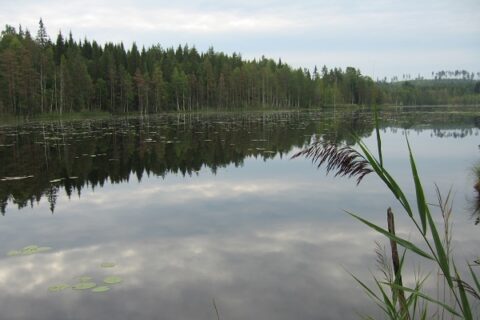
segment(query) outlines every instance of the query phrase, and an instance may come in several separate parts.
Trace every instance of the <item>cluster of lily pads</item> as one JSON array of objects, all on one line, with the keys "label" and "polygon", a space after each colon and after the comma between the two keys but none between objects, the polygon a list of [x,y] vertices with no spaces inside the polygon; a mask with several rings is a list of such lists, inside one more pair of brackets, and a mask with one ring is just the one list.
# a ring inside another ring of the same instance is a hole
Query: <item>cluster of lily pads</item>
[{"label": "cluster of lily pads", "polygon": [[24,256],[29,255],[46,252],[51,250],[51,248],[49,247],[42,247],[35,245],[30,245],[18,250],[12,250],[7,253],[7,256],[13,257],[14,256]]},{"label": "cluster of lily pads", "polygon": [[[108,276],[103,279],[102,283],[98,284],[94,282],[92,277],[88,276],[81,276],[76,283],[72,285],[63,283],[52,286],[47,289],[51,292],[59,292],[67,289],[80,290],[91,290],[91,292],[98,293],[105,292],[110,290],[112,285],[118,284],[124,281],[120,276]],[[103,268],[113,268],[115,265],[115,263],[110,262],[106,262],[99,265]]]},{"label": "cluster of lily pads", "polygon": [[[118,284],[124,281],[120,276],[108,276],[104,278],[100,284],[95,283],[92,277],[86,276],[81,276],[76,283],[72,285],[63,283],[52,286],[47,289],[51,292],[58,292],[62,291],[66,289],[81,290],[86,290],[91,289],[91,291],[97,293],[109,291],[112,285]],[[16,256],[25,256],[40,253],[47,252],[53,249],[49,247],[40,246],[36,245],[30,245],[18,250],[12,250],[7,253],[7,256],[13,257]],[[114,262],[105,262],[100,265],[101,268],[112,268],[116,266]]]}]

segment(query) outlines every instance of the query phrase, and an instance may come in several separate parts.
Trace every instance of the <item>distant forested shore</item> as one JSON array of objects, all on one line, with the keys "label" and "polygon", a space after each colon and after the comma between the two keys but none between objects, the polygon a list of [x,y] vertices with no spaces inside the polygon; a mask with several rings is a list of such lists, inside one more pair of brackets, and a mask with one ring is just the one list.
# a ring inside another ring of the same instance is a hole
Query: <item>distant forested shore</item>
[{"label": "distant forested shore", "polygon": [[151,113],[171,111],[232,110],[247,108],[265,108],[272,109],[311,108],[335,105],[387,105],[480,104],[480,75],[461,70],[432,73],[434,79],[428,80],[419,77],[412,79],[408,74],[400,81],[396,78],[375,81],[353,67],[329,69],[325,66],[312,69],[292,68],[287,63],[266,58],[246,60],[236,53],[230,55],[210,49],[203,53],[187,45],[176,48],[163,48],[159,45],[139,49],[135,43],[128,49],[121,43],[107,43],[102,45],[90,40],[75,41],[71,33],[66,38],[59,32],[55,41],[51,40],[41,19],[37,33],[33,36],[29,31],[7,25],[0,35],[0,114],[25,116],[41,114],[60,114],[76,112],[141,113]]}]

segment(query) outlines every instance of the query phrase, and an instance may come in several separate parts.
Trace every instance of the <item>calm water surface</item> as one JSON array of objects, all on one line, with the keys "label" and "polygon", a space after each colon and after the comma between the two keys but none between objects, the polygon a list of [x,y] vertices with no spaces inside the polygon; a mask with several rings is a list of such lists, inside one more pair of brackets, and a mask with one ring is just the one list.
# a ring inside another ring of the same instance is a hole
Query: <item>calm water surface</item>
[{"label": "calm water surface", "polygon": [[[356,131],[374,148],[372,115],[366,111],[346,111],[229,114],[220,116],[183,115],[88,121],[37,123],[0,127],[0,203],[0,319],[216,319],[214,300],[222,319],[357,319],[359,314],[379,315],[377,311],[346,270],[367,281],[375,267],[374,241],[386,241],[344,213],[343,209],[352,210],[384,226],[386,208],[391,205],[397,213],[398,232],[408,237],[412,230],[395,202],[376,177],[370,175],[357,187],[354,180],[328,176],[305,159],[289,158],[316,137],[351,144],[350,131]],[[434,182],[444,191],[454,189],[454,247],[460,259],[478,257],[480,227],[471,214],[474,203],[472,167],[479,158],[480,113],[454,112],[450,109],[421,109],[405,108],[381,113],[385,165],[408,191],[412,184],[406,152],[405,133],[409,136],[428,195],[434,201]],[[49,292],[48,287],[61,283],[76,284],[80,276],[89,276],[98,283],[109,274],[119,276],[124,280],[105,293],[69,290]],[[29,245],[49,246],[51,251],[27,256],[8,257],[7,252]],[[114,268],[100,268],[103,262],[115,262]],[[29,177],[11,181],[11,177]]]}]

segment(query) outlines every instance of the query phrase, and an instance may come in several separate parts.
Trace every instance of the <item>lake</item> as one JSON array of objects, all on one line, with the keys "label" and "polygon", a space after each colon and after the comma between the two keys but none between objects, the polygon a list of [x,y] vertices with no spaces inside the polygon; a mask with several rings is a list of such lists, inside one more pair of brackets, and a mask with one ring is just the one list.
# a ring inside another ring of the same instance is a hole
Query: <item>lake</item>
[{"label": "lake", "polygon": [[[375,266],[375,240],[388,246],[388,241],[349,216],[344,210],[353,211],[381,225],[386,225],[386,209],[391,206],[396,215],[397,233],[415,240],[415,232],[395,200],[377,177],[369,174],[357,187],[355,180],[326,174],[307,159],[290,157],[318,137],[354,146],[354,131],[375,151],[374,116],[365,108],[334,110],[286,112],[256,112],[213,114],[182,114],[75,121],[29,122],[16,126],[0,125],[0,307],[2,319],[205,319],[226,319],[359,319],[359,314],[380,315],[377,309],[348,272],[370,283],[372,273],[379,275]],[[386,109],[380,113],[385,166],[405,189],[409,198],[414,196],[405,136],[408,135],[428,198],[435,204],[435,182],[444,194],[453,188],[453,246],[459,262],[479,257],[480,227],[476,225],[473,167],[480,159],[480,112],[473,108],[403,108]],[[92,292],[90,282],[100,286],[109,275],[118,284],[107,284],[107,292]],[[54,285],[77,285],[76,290]],[[425,274],[431,271],[426,264],[421,271]],[[418,261],[409,262],[408,267],[413,268]],[[413,276],[405,275],[407,284]],[[440,222],[437,210],[432,211]]]}]

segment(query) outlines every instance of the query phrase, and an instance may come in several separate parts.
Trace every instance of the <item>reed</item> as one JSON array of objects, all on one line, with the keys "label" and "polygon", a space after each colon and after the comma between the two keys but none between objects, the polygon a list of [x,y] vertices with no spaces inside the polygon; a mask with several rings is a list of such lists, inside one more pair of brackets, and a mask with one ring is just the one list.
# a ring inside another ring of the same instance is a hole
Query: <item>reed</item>
[{"label": "reed", "polygon": [[[327,173],[335,171],[335,176],[345,176],[357,179],[358,185],[367,174],[373,173],[382,180],[386,187],[395,197],[422,240],[423,247],[395,234],[393,223],[393,212],[389,214],[390,229],[386,229],[369,221],[354,213],[346,211],[351,216],[389,239],[391,243],[393,260],[391,263],[386,257],[386,250],[377,250],[377,264],[383,275],[383,280],[374,277],[375,288],[371,288],[352,274],[353,278],[360,284],[367,294],[385,314],[386,319],[425,319],[432,316],[438,319],[448,317],[459,317],[469,320],[474,318],[472,300],[480,301],[480,282],[476,273],[471,264],[467,265],[469,272],[469,281],[462,278],[457,269],[458,262],[454,258],[451,245],[452,234],[450,220],[452,212],[451,205],[451,189],[444,198],[436,186],[438,206],[444,224],[437,227],[430,209],[432,205],[427,202],[408,137],[406,139],[410,164],[410,174],[415,186],[415,201],[411,202],[407,198],[404,191],[384,166],[382,151],[382,144],[377,113],[375,111],[375,120],[377,147],[377,157],[373,154],[359,137],[354,135],[358,149],[348,146],[339,146],[333,141],[317,141],[292,157],[304,156],[312,160],[318,167],[325,166]],[[404,286],[401,279],[407,251],[426,261],[433,270],[438,269],[437,287],[442,287],[442,294],[438,288],[435,298],[426,293],[422,286],[429,276],[418,276],[413,287]],[[439,310],[433,313],[428,310],[429,304],[434,304]],[[399,256],[396,245],[403,248],[403,253]]]}]

